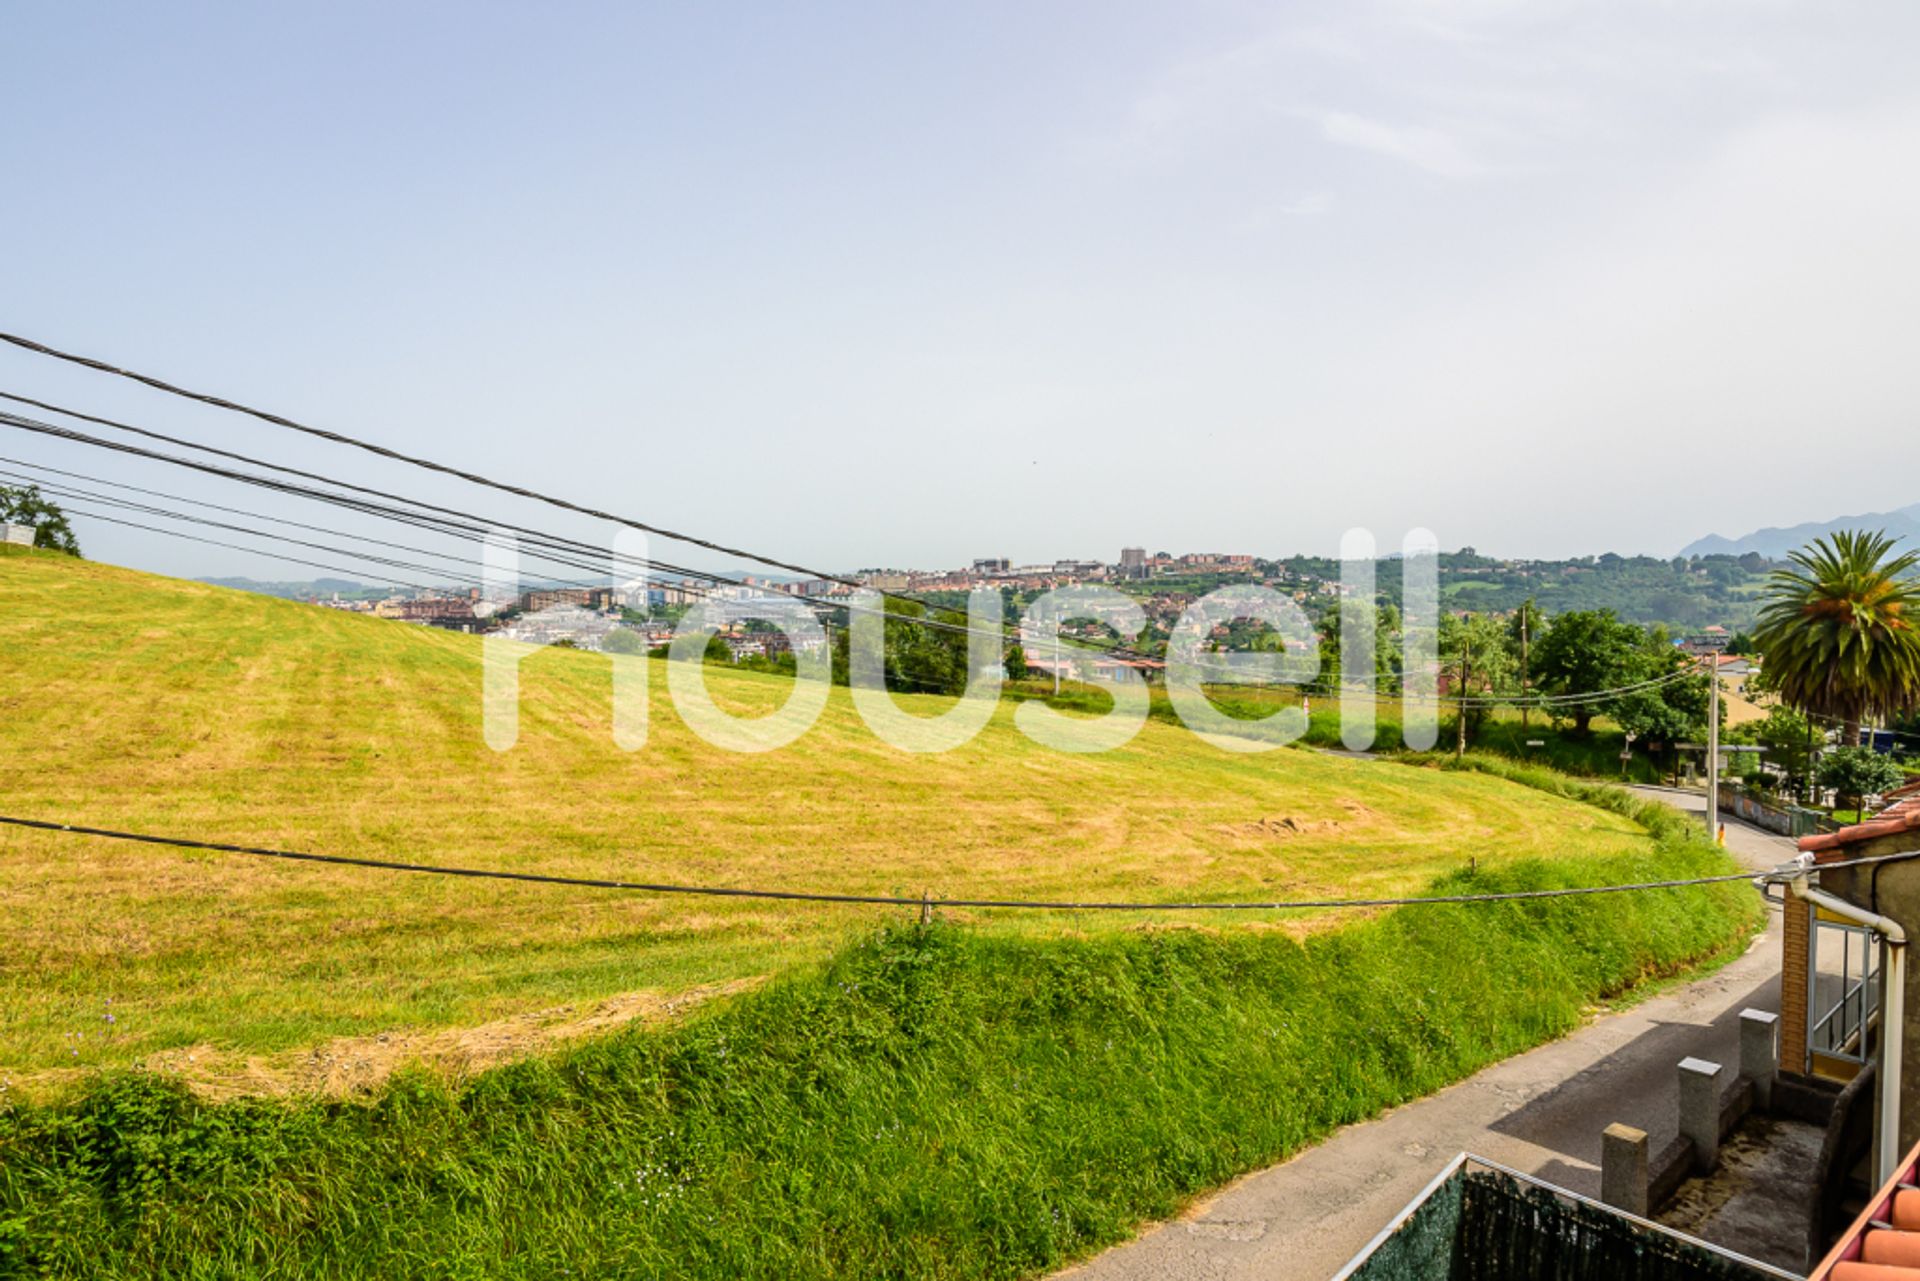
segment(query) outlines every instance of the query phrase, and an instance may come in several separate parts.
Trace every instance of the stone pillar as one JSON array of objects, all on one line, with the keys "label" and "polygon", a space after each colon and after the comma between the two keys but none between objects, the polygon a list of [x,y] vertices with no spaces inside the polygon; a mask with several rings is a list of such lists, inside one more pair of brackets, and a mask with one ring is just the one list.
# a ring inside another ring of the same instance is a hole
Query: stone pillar
[{"label": "stone pillar", "polygon": [[1789,896],[1783,905],[1783,925],[1781,971],[1780,1024],[1778,1040],[1779,1069],[1784,1072],[1802,1074],[1808,1071],[1807,1043],[1809,994],[1808,987],[1811,934],[1812,904]]},{"label": "stone pillar", "polygon": [[1603,1202],[1627,1213],[1645,1218],[1648,1214],[1649,1180],[1648,1136],[1646,1132],[1620,1123],[1613,1123],[1602,1132],[1601,1197]]},{"label": "stone pillar", "polygon": [[1780,1020],[1779,1015],[1750,1008],[1742,1011],[1740,1018],[1740,1076],[1752,1083],[1754,1110],[1765,1113],[1770,1110],[1774,1082],[1777,1074],[1778,1052],[1776,1043]]},{"label": "stone pillar", "polygon": [[1694,1167],[1697,1173],[1710,1173],[1716,1166],[1720,1134],[1720,1099],[1719,1078],[1722,1065],[1688,1056],[1679,1063],[1679,1133],[1691,1143],[1694,1155]]}]

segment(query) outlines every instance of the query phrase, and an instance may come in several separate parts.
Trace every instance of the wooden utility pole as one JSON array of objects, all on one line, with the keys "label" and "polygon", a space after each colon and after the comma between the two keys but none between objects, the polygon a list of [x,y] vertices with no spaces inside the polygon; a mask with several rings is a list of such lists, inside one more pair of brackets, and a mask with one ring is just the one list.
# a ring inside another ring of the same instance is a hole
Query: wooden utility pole
[{"label": "wooden utility pole", "polygon": [[1521,649],[1522,720],[1523,734],[1529,727],[1529,707],[1526,701],[1529,691],[1529,639],[1530,617],[1534,604],[1533,598],[1529,597],[1521,609]]},{"label": "wooden utility pole", "polygon": [[1460,687],[1457,711],[1457,727],[1456,760],[1463,758],[1466,744],[1466,699],[1470,667],[1468,651],[1463,641],[1460,669]]}]

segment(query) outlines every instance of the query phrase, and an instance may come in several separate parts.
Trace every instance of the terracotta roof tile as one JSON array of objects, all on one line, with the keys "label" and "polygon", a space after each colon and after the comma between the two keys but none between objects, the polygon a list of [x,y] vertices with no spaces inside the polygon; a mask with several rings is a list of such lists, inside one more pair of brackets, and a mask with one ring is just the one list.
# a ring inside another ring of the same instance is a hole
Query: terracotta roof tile
[{"label": "terracotta roof tile", "polygon": [[1799,839],[1798,850],[1819,854],[1839,850],[1859,843],[1920,828],[1920,803],[1905,801],[1885,811],[1866,822],[1843,827],[1838,832],[1813,834]]}]

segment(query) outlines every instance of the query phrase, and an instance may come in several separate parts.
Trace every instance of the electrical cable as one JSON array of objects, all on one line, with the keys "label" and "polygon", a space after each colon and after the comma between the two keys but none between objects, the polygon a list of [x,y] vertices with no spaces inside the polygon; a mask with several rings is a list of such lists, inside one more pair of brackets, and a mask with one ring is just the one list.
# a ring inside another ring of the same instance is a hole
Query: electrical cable
[{"label": "electrical cable", "polygon": [[[1617,688],[1573,694],[1520,696],[1478,695],[1445,697],[1402,694],[1384,696],[1367,692],[1360,695],[1378,702],[1418,703],[1445,706],[1493,707],[1498,706],[1551,708],[1601,702],[1629,693],[1657,688],[1692,675],[1683,669],[1662,677]],[[65,415],[233,459],[364,493],[450,515],[461,515],[457,511],[352,484],[341,480],[285,467],[230,451],[220,450],[178,437],[171,436],[9,393],[0,392],[0,397]],[[110,441],[9,414],[0,414],[0,422],[23,429],[168,462],[272,487],[280,487],[283,483],[246,475]],[[1080,644],[1071,648],[1129,664],[1143,660],[1157,663],[1163,661],[1129,647],[1098,644]],[[969,625],[949,623],[939,619],[910,617],[888,614],[888,618],[901,624],[972,635],[976,630]],[[817,600],[781,589],[778,585],[766,584],[767,590],[802,602],[815,609],[844,609],[851,611],[859,607]],[[1294,687],[1326,697],[1350,697],[1359,692],[1320,683],[1311,683]],[[537,539],[550,539],[554,537],[538,531],[495,522],[495,527],[531,535]],[[699,571],[689,571],[677,566],[677,572],[690,572],[717,582],[725,581],[737,586],[756,586]],[[1183,665],[1202,671],[1215,671],[1225,675],[1240,675],[1231,669],[1212,665],[1187,663]],[[306,496],[339,503],[343,496],[325,495],[323,491],[303,491]],[[848,585],[861,586],[855,580],[815,574],[819,578]],[[896,593],[885,592],[881,595],[926,607],[924,603]],[[38,345],[0,333],[0,339],[38,349]],[[1004,643],[1010,639],[1025,644],[1025,638],[1002,633],[995,638]],[[584,509],[575,509],[617,521],[617,517]],[[69,357],[49,349],[49,353],[88,364],[85,358]],[[794,568],[781,562],[763,560],[762,562],[785,568]],[[228,406],[259,416],[259,412],[236,406]],[[206,399],[194,393],[179,392],[194,399]],[[139,381],[146,381],[141,375],[125,374]],[[1057,650],[1054,656],[1058,661],[1063,655]],[[109,367],[109,372],[124,373]],[[368,510],[363,504],[357,510]],[[373,446],[378,453],[383,447]],[[321,429],[301,429],[316,432]],[[637,524],[636,528],[651,528]],[[302,487],[291,487],[297,492]]]},{"label": "electrical cable", "polygon": [[[651,893],[771,900],[912,907],[1086,911],[1258,911],[1368,909],[1443,904],[1515,902],[1739,882],[1764,882],[1786,875],[1783,871],[1765,873],[1743,872],[1710,876],[1591,886],[1468,894],[1366,898],[1253,901],[1128,902],[910,897],[642,882],[418,863],[284,850],[132,832],[1,815],[0,825],[177,848],[388,871]],[[1826,870],[1920,858],[1920,850],[1821,865]]]}]

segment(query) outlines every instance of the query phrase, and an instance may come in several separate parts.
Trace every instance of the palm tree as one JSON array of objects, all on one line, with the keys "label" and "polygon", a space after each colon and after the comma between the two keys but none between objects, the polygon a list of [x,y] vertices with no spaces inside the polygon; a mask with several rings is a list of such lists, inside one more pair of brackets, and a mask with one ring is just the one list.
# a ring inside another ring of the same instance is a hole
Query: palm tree
[{"label": "palm tree", "polygon": [[1764,656],[1766,680],[1793,708],[1845,722],[1848,743],[1858,742],[1861,722],[1869,717],[1898,715],[1920,705],[1920,632],[1910,614],[1920,599],[1920,586],[1910,576],[1920,553],[1890,554],[1895,543],[1882,532],[1839,531],[1789,555],[1793,568],[1773,572],[1754,640]]}]

